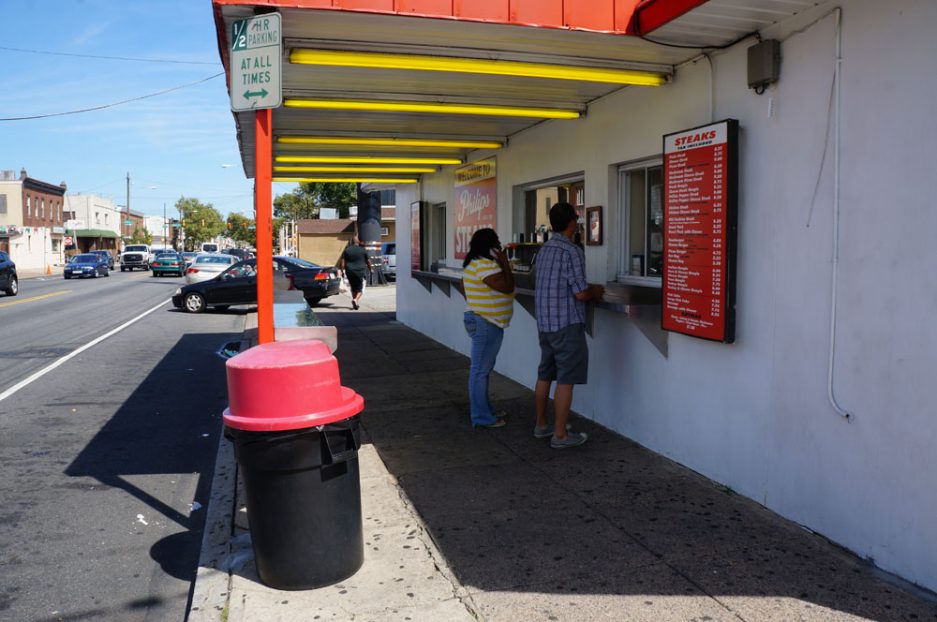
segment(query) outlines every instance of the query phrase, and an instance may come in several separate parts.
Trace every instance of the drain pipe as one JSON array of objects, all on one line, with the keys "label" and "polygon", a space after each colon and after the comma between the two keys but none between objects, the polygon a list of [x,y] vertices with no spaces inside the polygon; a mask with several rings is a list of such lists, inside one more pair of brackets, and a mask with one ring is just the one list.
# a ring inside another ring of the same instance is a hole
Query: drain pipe
[{"label": "drain pipe", "polygon": [[834,97],[835,116],[834,133],[834,169],[833,192],[833,237],[832,262],[831,307],[829,361],[828,366],[828,399],[833,409],[848,422],[853,421],[853,416],[839,405],[834,394],[834,379],[835,357],[838,268],[839,227],[840,205],[840,172],[841,146],[840,142],[841,122],[841,104],[840,100],[841,90],[842,39],[842,10],[840,6],[833,10],[836,14],[835,35],[835,54],[834,77],[835,84]]}]

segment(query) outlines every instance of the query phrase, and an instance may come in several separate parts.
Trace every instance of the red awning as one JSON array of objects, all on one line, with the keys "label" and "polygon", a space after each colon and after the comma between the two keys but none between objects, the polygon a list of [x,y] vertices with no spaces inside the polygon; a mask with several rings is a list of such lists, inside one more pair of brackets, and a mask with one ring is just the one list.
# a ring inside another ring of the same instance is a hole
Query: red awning
[{"label": "red awning", "polygon": [[630,27],[638,4],[644,6],[648,21],[660,25],[664,16],[669,14],[676,17],[707,0],[576,0],[214,0],[215,5],[243,5],[298,9],[325,9],[459,20],[501,24],[625,34],[631,34]]}]

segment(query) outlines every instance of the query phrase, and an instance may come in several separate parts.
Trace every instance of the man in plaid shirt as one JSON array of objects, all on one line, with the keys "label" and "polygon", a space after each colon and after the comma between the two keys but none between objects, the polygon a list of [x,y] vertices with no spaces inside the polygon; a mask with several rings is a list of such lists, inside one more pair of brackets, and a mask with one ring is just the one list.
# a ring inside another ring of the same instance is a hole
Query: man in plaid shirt
[{"label": "man in plaid shirt", "polygon": [[[586,384],[588,371],[588,352],[585,337],[585,301],[602,299],[604,288],[600,285],[591,285],[586,282],[584,251],[571,240],[578,226],[576,210],[569,203],[561,202],[552,207],[549,214],[553,234],[536,255],[535,305],[541,355],[535,392],[536,418],[534,436],[538,438],[551,437],[551,447],[559,449],[577,446],[586,442],[588,435],[567,429],[574,384]],[[547,424],[546,409],[553,380],[557,383],[554,398],[555,421],[552,431]]]}]

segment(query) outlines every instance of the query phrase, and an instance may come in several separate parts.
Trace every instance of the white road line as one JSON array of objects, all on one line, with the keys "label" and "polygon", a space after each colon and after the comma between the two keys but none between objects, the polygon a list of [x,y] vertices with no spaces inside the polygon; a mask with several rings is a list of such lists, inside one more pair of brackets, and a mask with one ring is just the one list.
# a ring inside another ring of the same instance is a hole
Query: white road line
[{"label": "white road line", "polygon": [[85,345],[62,357],[48,366],[33,374],[0,394],[0,402],[11,396],[20,390],[71,359],[117,333],[137,322],[167,304],[170,300],[166,300],[136,317],[100,336]]}]

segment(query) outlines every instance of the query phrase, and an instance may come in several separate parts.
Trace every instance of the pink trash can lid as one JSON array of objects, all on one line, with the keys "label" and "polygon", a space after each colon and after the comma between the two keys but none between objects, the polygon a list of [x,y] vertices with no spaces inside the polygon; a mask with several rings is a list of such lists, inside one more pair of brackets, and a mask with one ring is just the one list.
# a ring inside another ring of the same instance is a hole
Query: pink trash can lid
[{"label": "pink trash can lid", "polygon": [[229,405],[223,416],[225,424],[232,428],[249,431],[279,431],[319,426],[350,418],[363,410],[364,399],[351,389],[341,386],[337,361],[325,344],[317,340],[302,340],[263,344],[245,351],[228,360],[226,365]]}]

